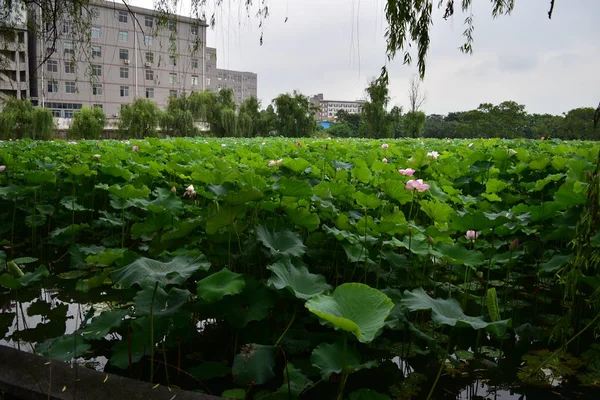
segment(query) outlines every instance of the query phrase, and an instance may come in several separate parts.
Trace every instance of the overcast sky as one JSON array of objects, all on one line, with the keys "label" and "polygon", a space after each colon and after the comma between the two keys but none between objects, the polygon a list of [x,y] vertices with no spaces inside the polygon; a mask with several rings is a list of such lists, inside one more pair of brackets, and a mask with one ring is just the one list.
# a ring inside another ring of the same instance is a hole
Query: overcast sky
[{"label": "overcast sky", "polygon": [[[585,106],[596,106],[600,100],[600,0],[557,0],[552,20],[547,17],[550,0],[517,0],[512,16],[492,19],[490,0],[474,0],[474,55],[464,55],[457,49],[463,42],[464,14],[458,13],[451,19],[444,21],[439,10],[435,12],[425,79],[422,85],[427,93],[424,111],[429,114],[472,109],[485,102],[496,103],[506,100],[513,100],[526,105],[528,112],[560,114],[573,108]],[[224,0],[225,5],[218,10],[216,28],[208,30],[208,47],[217,47],[218,67],[255,72],[258,76],[258,95],[264,106],[280,93],[298,90],[306,95],[323,93],[326,99],[352,100],[364,97],[367,80],[378,75],[385,62],[385,31],[384,0],[268,0],[270,14],[263,27],[263,45],[259,45],[261,30],[255,17],[248,18],[242,0]],[[417,72],[416,65],[405,66],[400,57],[389,64],[391,105],[408,105],[407,94],[410,78]],[[152,0],[132,0],[130,4],[152,8]],[[185,5],[181,5],[179,12],[186,16]]]}]

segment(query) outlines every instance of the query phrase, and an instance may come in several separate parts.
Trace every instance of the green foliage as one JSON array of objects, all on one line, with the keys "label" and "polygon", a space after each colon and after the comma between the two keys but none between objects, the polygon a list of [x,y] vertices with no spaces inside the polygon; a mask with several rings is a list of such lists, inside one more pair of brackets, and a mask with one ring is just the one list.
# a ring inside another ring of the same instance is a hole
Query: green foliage
[{"label": "green foliage", "polygon": [[119,122],[119,129],[121,137],[132,138],[143,138],[156,136],[156,129],[161,118],[161,113],[155,102],[149,99],[136,98],[132,104],[128,105],[121,110]]},{"label": "green foliage", "polygon": [[0,113],[0,140],[17,139],[23,139],[27,138],[39,140],[49,140],[53,136],[55,129],[52,113],[48,109],[33,107],[29,100],[22,100],[10,97],[3,100],[2,109]]},{"label": "green foliage", "polygon": [[362,105],[362,114],[360,131],[362,136],[372,138],[386,138],[393,137],[394,131],[394,127],[392,124],[392,117],[387,111],[387,106],[389,102],[389,91],[386,79],[378,78],[371,81],[366,89],[369,99]]},{"label": "green foliage", "polygon": [[89,108],[85,107],[74,113],[73,119],[67,133],[68,137],[72,139],[98,139],[102,138],[106,122],[106,116],[101,108]]},{"label": "green foliage", "polygon": [[311,137],[317,128],[315,117],[314,118],[317,107],[305,96],[295,91],[291,94],[282,94],[273,99],[272,103],[276,111],[276,116],[273,123],[273,127],[279,135],[286,137]]},{"label": "green foliage", "polygon": [[406,113],[403,119],[404,126],[404,130],[408,136],[414,138],[421,137],[425,127],[426,119],[425,113],[418,111]]}]

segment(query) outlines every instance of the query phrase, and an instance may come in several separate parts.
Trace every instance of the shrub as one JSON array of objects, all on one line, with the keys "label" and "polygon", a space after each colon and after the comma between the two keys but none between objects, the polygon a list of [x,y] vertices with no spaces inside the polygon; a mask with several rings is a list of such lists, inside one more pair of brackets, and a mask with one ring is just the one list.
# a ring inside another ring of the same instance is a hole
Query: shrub
[{"label": "shrub", "polygon": [[103,134],[106,122],[106,117],[102,109],[98,108],[93,108],[83,107],[82,109],[74,114],[74,118],[70,127],[67,133],[68,137],[74,139],[100,139]]}]

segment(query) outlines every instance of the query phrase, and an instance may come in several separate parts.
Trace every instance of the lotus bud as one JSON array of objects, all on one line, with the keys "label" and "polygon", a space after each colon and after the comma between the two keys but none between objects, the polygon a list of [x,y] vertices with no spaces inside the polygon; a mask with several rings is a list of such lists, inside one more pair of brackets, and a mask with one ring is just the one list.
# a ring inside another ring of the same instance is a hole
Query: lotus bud
[{"label": "lotus bud", "polygon": [[482,271],[478,271],[477,270],[476,275],[479,279],[483,278],[483,273]]},{"label": "lotus bud", "polygon": [[518,249],[519,243],[518,239],[516,237],[511,243],[509,246],[509,250],[514,251]]},{"label": "lotus bud", "polygon": [[434,245],[436,242],[434,238],[430,236],[428,236],[426,240],[427,240],[427,241],[430,245]]}]

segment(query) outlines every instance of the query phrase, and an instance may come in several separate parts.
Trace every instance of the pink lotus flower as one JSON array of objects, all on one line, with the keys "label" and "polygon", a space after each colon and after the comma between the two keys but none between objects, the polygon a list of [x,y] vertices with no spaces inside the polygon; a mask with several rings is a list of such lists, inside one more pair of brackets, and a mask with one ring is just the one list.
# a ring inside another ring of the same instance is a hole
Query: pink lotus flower
[{"label": "pink lotus flower", "polygon": [[6,170],[6,166],[4,165],[0,165],[0,172],[2,172]]},{"label": "pink lotus flower", "polygon": [[468,230],[465,236],[467,240],[469,240],[473,241],[477,239],[479,235],[475,230]]},{"label": "pink lotus flower", "polygon": [[417,180],[410,180],[406,183],[405,188],[407,190],[416,190],[420,192],[424,192],[424,191],[429,189],[430,185],[423,183],[423,179],[419,179]]},{"label": "pink lotus flower", "polygon": [[328,138],[327,136],[327,140],[331,140],[333,139],[329,136]]},{"label": "pink lotus flower", "polygon": [[276,165],[276,164],[275,160],[270,160],[268,164],[268,167],[272,167]]},{"label": "pink lotus flower", "polygon": [[295,145],[296,147],[300,147],[301,145],[301,143],[300,142],[296,142]]},{"label": "pink lotus flower", "polygon": [[545,137],[543,136],[539,139],[541,140],[545,140]]},{"label": "pink lotus flower", "polygon": [[436,161],[439,156],[439,153],[436,151],[430,151],[432,152],[428,152],[427,156],[432,158]]},{"label": "pink lotus flower", "polygon": [[385,143],[384,142],[381,146],[382,149],[387,149],[389,146],[389,144]]},{"label": "pink lotus flower", "polygon": [[135,145],[132,147],[132,150],[136,152],[139,151],[140,147],[139,149],[139,146]]},{"label": "pink lotus flower", "polygon": [[77,145],[77,142],[73,141],[68,142],[69,145]]},{"label": "pink lotus flower", "polygon": [[195,198],[196,194],[195,190],[193,185],[191,185],[187,187],[183,195],[185,197],[186,195],[192,199]]},{"label": "pink lotus flower", "polygon": [[413,176],[415,172],[415,170],[411,168],[406,168],[408,169],[399,169],[398,171],[401,175],[408,176]]},{"label": "pink lotus flower", "polygon": [[388,163],[388,159],[386,158],[384,158],[383,157],[382,162],[387,164]]}]

